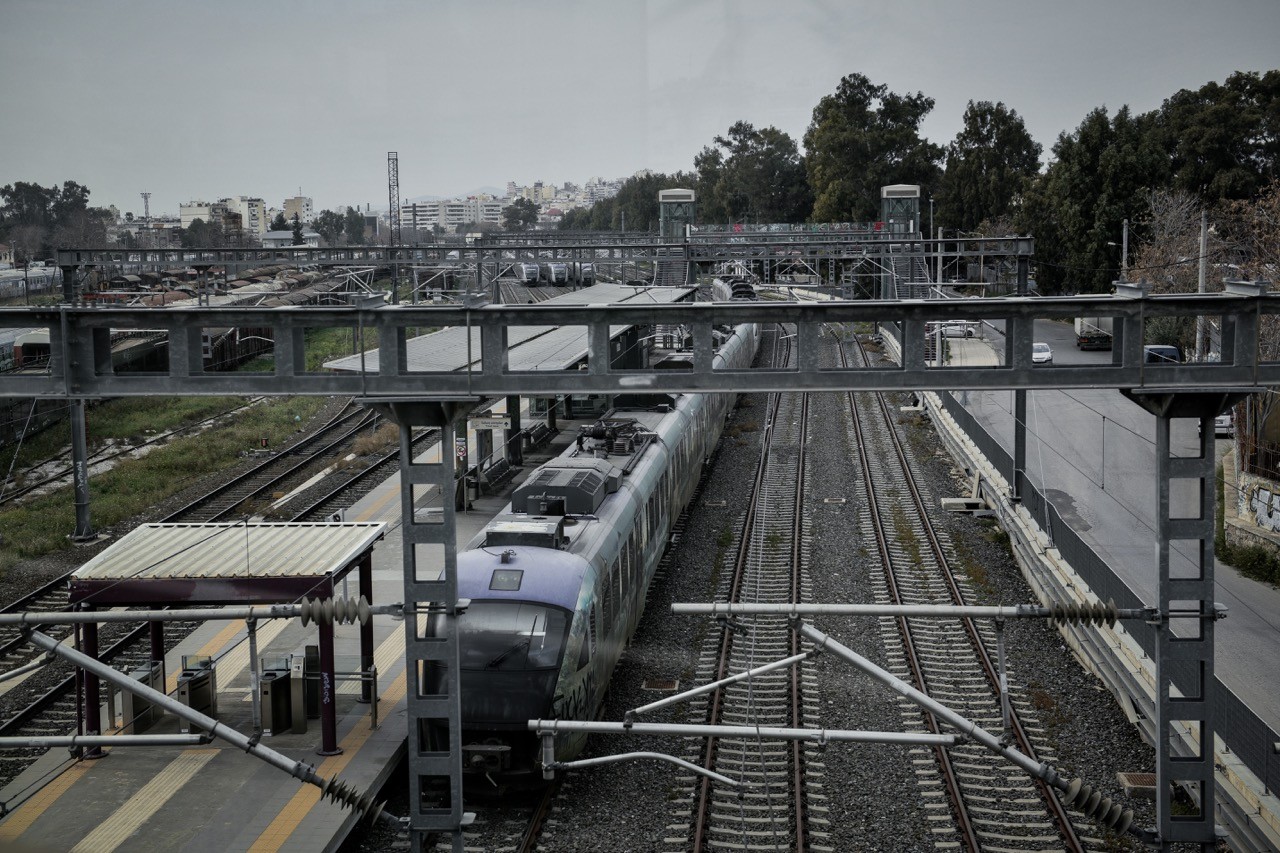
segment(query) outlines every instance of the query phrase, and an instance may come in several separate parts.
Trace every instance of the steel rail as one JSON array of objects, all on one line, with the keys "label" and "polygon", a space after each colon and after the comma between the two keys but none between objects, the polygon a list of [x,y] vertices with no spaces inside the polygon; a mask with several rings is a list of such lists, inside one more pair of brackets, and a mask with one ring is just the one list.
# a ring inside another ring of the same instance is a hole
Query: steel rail
[{"label": "steel rail", "polygon": [[[244,473],[224,483],[161,519],[159,523],[174,523],[210,504],[216,499],[229,493],[281,463],[281,457],[276,456],[265,460]],[[326,432],[342,427],[350,420],[357,419],[361,422],[351,431],[358,431],[372,416],[371,412],[352,408],[352,403],[346,407],[316,432],[284,451],[291,454],[300,449],[309,447],[319,442]],[[254,495],[250,495],[235,502],[231,508],[220,511],[214,518],[220,517]],[[299,462],[294,468],[307,464],[313,460],[309,457]]]},{"label": "steel rail", "polygon": [[[305,521],[314,516],[323,515],[333,515],[332,511],[322,512],[322,508],[337,501],[341,496],[352,491],[353,487],[377,476],[378,472],[394,464],[397,471],[399,467],[399,449],[398,442],[394,449],[382,456],[357,474],[313,501],[306,507],[291,516],[290,521],[295,522]],[[415,449],[424,444],[429,447],[432,441],[438,441],[440,430],[432,428],[411,439]],[[342,507],[344,510],[357,501],[353,500],[351,504]]]},{"label": "steel rail", "polygon": [[[896,604],[904,604],[894,571],[887,533],[881,516],[880,501],[871,482],[871,467],[865,438],[854,392],[850,391],[847,395],[856,441],[857,453],[862,472],[872,526],[891,599]],[[949,755],[943,747],[937,746],[932,749],[942,772],[944,783],[962,839],[967,849],[976,853],[981,847],[976,831],[970,819],[961,788]],[[896,619],[906,659],[917,688],[927,692],[928,686],[910,627],[905,617],[899,615]],[[940,733],[941,728],[933,714],[925,710],[924,715],[925,725],[931,732]],[[842,365],[848,364],[845,349],[842,344],[839,348]]]},{"label": "steel rail", "polygon": [[[790,601],[799,603],[802,593],[801,571],[804,509],[803,500],[806,489],[806,464],[810,395],[804,392],[801,396],[801,411],[798,438],[797,473],[795,485],[791,544]],[[807,850],[807,828],[808,812],[804,784],[805,764],[803,744],[798,739],[790,744],[796,851]],[[802,702],[802,665],[789,668],[789,699],[792,724],[798,728],[803,721]],[[791,632],[789,640],[791,655],[802,654],[802,638],[797,632]]]},{"label": "steel rail", "polygon": [[[741,593],[741,586],[751,545],[751,534],[766,472],[775,419],[780,405],[780,394],[775,394],[770,397],[768,418],[763,431],[760,454],[746,510],[743,528],[734,562],[734,567],[728,598],[736,603]],[[697,790],[694,799],[694,816],[693,853],[703,853],[711,805],[711,780],[704,774],[697,783]],[[734,632],[726,626],[721,637],[715,680],[722,681],[727,677]],[[724,688],[718,688],[712,693],[707,718],[713,722],[719,719],[725,700]],[[712,773],[716,762],[717,738],[708,737],[704,749],[702,769]],[[775,339],[774,362],[778,361],[777,344]],[[790,338],[784,343],[789,354]]]},{"label": "steel rail", "polygon": [[[890,427],[889,431],[896,454],[904,472],[904,478],[932,552],[941,570],[941,575],[955,604],[963,606],[967,603],[956,581],[944,548],[929,517],[917,483],[911,474],[905,451],[896,430],[892,428],[892,416],[884,394],[876,394],[881,410]],[[1067,850],[1076,853],[1083,853],[1085,848],[1078,836],[1062,802],[1045,783],[1043,779],[1033,776],[1033,781],[1046,804]],[[1002,696],[1000,674],[978,633],[973,618],[961,617],[962,625],[994,695]],[[1010,702],[1009,709],[1010,728],[1021,751],[1035,759],[1036,751],[1016,711]]]}]

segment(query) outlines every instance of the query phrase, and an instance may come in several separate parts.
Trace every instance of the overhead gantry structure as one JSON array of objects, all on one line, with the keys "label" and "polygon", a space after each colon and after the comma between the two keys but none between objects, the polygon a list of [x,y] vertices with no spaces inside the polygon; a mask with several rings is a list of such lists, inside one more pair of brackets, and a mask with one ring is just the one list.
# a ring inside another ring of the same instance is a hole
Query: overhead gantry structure
[{"label": "overhead gantry structure", "polygon": [[[71,399],[161,395],[352,395],[387,413],[403,426],[440,427],[442,447],[452,446],[457,428],[478,399],[505,396],[687,392],[1118,388],[1157,416],[1159,535],[1159,658],[1193,675],[1177,684],[1162,662],[1157,672],[1158,732],[1183,723],[1195,727],[1202,744],[1213,744],[1215,717],[1213,662],[1214,588],[1213,537],[1215,491],[1212,417],[1261,386],[1280,385],[1280,365],[1261,334],[1280,312],[1280,299],[1262,283],[1228,282],[1224,292],[1211,295],[1150,296],[1140,287],[1120,285],[1112,297],[737,303],[518,306],[492,305],[479,295],[452,306],[379,305],[345,308],[220,308],[144,309],[83,306],[75,300],[74,284],[91,265],[111,262],[200,265],[420,263],[423,258],[481,264],[500,260],[515,248],[475,247],[258,250],[69,250],[58,254],[69,288],[66,305],[0,311],[0,327],[47,330],[49,360],[35,369],[0,375],[0,396]],[[453,504],[426,518],[414,514],[414,489],[430,485],[451,491],[456,475],[453,453],[430,465],[413,459],[408,429],[401,429],[404,599],[413,609],[405,625],[409,672],[411,827],[416,835],[451,831],[460,850],[463,814],[456,641],[418,636],[416,611],[458,615]],[[1175,781],[1197,783],[1202,795],[1198,818],[1172,816],[1166,796],[1158,799],[1159,842],[1215,843],[1213,748],[1192,757],[1175,755],[1167,738],[1156,744],[1158,791]],[[1114,349],[1109,363],[1034,365],[1030,355],[1035,320],[1082,317],[1113,317]],[[715,329],[743,322],[780,323],[793,328],[799,355],[792,368],[714,370]],[[610,358],[611,328],[630,325],[679,329],[693,342],[691,370],[617,369]],[[572,325],[584,329],[589,345],[584,369],[512,370],[506,344],[513,328]],[[1143,349],[1150,320],[1201,318],[1219,330],[1220,360],[1194,364],[1149,364]],[[995,366],[958,366],[927,360],[924,343],[927,322],[981,321],[1004,336]],[[264,372],[220,373],[203,369],[202,344],[206,329],[250,328],[275,340],[274,364]],[[903,341],[901,365],[855,368],[825,367],[819,355],[822,337],[876,329]],[[476,344],[465,369],[443,372],[409,370],[405,342],[425,328],[468,327]],[[340,374],[307,368],[308,331],[344,328],[358,341],[375,331],[380,346],[363,370]],[[151,373],[116,372],[110,355],[113,336],[142,330],[167,336],[167,370]],[[651,257],[662,244],[613,240],[605,245],[525,246],[521,251],[596,258],[599,250],[630,258]],[[1177,418],[1197,418],[1202,425],[1199,455],[1174,457],[1169,446],[1170,423]],[[1168,498],[1173,480],[1197,481],[1201,513],[1192,519],[1173,516]],[[418,543],[442,546],[446,568],[439,580],[421,580],[415,564]],[[1169,541],[1190,542],[1199,558],[1194,576],[1170,575]],[[450,723],[449,752],[431,751],[418,742],[429,719]],[[446,694],[427,694],[420,683],[428,661],[443,663],[450,676]],[[448,780],[451,798],[439,808],[424,807],[418,794],[430,779]],[[1017,418],[1015,469],[1025,469],[1025,418]],[[714,245],[682,244],[700,259],[739,245],[723,242]],[[759,241],[754,250],[774,251],[772,241]],[[1179,621],[1197,630],[1171,631]],[[867,251],[854,240],[847,251]]]}]

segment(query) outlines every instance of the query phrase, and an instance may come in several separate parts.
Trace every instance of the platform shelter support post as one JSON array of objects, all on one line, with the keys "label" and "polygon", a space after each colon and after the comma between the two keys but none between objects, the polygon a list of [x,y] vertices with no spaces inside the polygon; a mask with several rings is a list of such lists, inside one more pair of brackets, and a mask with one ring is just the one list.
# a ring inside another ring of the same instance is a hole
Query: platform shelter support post
[{"label": "platform shelter support post", "polygon": [[[86,670],[83,673],[84,706],[83,710],[84,730],[85,735],[102,735],[100,680],[96,674]],[[98,626],[96,622],[83,623],[81,636],[83,644],[83,653],[97,661],[99,654]],[[86,748],[84,758],[99,758],[105,755],[100,746]],[[85,605],[84,609],[93,610],[91,605]]]},{"label": "platform shelter support post", "polygon": [[[368,400],[400,426],[401,503],[406,645],[410,833],[413,853],[422,853],[428,834],[450,834],[454,853],[463,852],[462,828],[472,817],[463,813],[460,685],[455,621],[458,616],[457,578],[456,507],[454,501],[456,459],[453,450],[458,429],[465,430],[467,414],[476,406],[477,400]],[[434,462],[414,460],[411,438],[414,425],[439,428],[439,452]],[[427,636],[428,624],[436,613],[444,628]],[[431,549],[444,559],[439,567],[429,562]],[[424,498],[421,512],[415,505]]]},{"label": "platform shelter support post", "polygon": [[[340,755],[344,751],[338,746],[336,731],[336,699],[334,637],[333,622],[322,621],[318,626],[318,631],[320,666],[320,687],[321,747],[316,753],[323,756]],[[328,592],[328,597],[332,598],[332,592]]]},{"label": "platform shelter support post", "polygon": [[[374,635],[372,619],[360,626],[360,665],[362,673],[360,703],[372,702],[378,686],[374,681]],[[360,593],[370,605],[374,604],[372,570],[372,551],[366,551],[358,565],[358,579]]]},{"label": "platform shelter support post", "polygon": [[161,668],[160,679],[163,684],[166,675],[165,670],[165,633],[163,621],[154,620],[149,622],[150,655],[152,664],[158,664]]}]

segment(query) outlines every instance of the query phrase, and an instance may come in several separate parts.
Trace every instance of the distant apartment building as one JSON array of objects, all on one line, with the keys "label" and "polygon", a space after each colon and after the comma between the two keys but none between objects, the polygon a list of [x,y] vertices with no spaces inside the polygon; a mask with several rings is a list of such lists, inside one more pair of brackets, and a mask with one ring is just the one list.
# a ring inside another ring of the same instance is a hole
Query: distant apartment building
[{"label": "distant apartment building", "polygon": [[297,196],[285,199],[283,210],[285,218],[291,222],[295,214],[302,223],[310,223],[314,218],[313,200],[309,197]]},{"label": "distant apartment building", "polygon": [[216,222],[222,222],[228,210],[227,205],[223,202],[210,203],[203,201],[192,201],[180,204],[180,223],[182,228],[188,228],[194,220],[198,218],[207,223]]},{"label": "distant apartment building", "polygon": [[265,203],[261,198],[242,196],[220,199],[229,213],[238,213],[241,218],[241,225],[246,236],[253,237],[260,237],[267,232],[269,225],[269,220]]},{"label": "distant apartment building", "polygon": [[402,228],[430,231],[437,225],[450,232],[461,224],[478,222],[501,223],[503,210],[509,202],[486,195],[458,199],[402,204],[400,210]]}]

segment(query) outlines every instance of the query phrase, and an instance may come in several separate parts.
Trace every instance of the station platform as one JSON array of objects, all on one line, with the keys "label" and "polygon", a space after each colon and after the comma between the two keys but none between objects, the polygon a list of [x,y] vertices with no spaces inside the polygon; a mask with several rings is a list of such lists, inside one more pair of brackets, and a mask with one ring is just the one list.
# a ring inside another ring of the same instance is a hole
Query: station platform
[{"label": "station platform", "polygon": [[[359,819],[350,809],[321,798],[320,791],[220,740],[193,747],[116,747],[97,760],[73,760],[65,749],[55,748],[0,792],[0,800],[10,811],[0,821],[0,849],[7,851],[69,851],[103,853],[120,849],[203,851],[325,851],[339,848]],[[322,778],[338,777],[364,794],[377,795],[405,753],[407,728],[403,621],[378,616],[373,620],[377,682],[376,722],[374,705],[359,702],[360,681],[342,677],[359,669],[359,625],[334,625],[337,682],[337,733],[340,755],[322,756],[320,720],[308,719],[306,732],[286,732],[262,737],[262,744],[312,766]],[[245,733],[253,732],[247,630],[243,621],[207,622],[166,655],[167,692],[173,693],[184,655],[203,655],[216,659],[219,722]],[[403,601],[399,475],[381,484],[345,513],[345,521],[387,521],[387,534],[373,548],[374,604]],[[540,463],[560,451],[576,431],[576,423],[563,423],[560,434],[540,450],[526,451],[523,470],[497,495],[473,499],[468,510],[457,512],[457,540],[461,548],[507,503],[511,488]],[[257,632],[259,657],[269,662],[297,654],[316,641],[316,626],[304,628],[299,619],[259,621]],[[145,734],[178,732],[181,720],[167,714]],[[439,505],[439,495],[429,493],[418,502],[421,508]],[[359,591],[353,577],[350,595]]]}]

